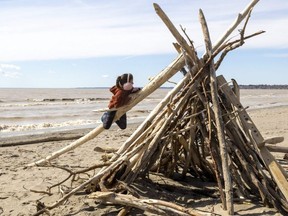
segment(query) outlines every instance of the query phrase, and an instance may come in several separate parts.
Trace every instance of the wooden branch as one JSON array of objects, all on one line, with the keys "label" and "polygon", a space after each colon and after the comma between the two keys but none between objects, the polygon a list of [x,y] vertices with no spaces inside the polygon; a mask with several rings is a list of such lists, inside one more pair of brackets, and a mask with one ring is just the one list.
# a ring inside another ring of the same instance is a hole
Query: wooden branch
[{"label": "wooden branch", "polygon": [[260,1],[258,0],[252,0],[248,6],[241,12],[243,13],[239,13],[238,17],[236,19],[224,34],[216,43],[212,49],[212,52],[216,51],[223,43],[228,37],[235,29],[245,18],[248,14],[251,9],[252,8]]},{"label": "wooden branch", "polygon": [[[233,190],[231,182],[231,178],[229,170],[228,158],[224,132],[224,126],[223,122],[222,115],[218,99],[218,95],[216,75],[214,65],[213,59],[210,64],[210,81],[211,93],[213,108],[215,114],[215,118],[217,129],[217,135],[218,139],[222,163],[222,169],[225,187],[226,203],[223,203],[224,210],[228,210],[229,215],[234,215],[233,200]],[[202,10],[199,11],[199,16],[205,42],[206,48],[206,52],[210,57],[212,54],[212,44],[210,38],[208,27]]]},{"label": "wooden branch", "polygon": [[199,60],[196,54],[194,49],[190,47],[186,41],[181,35],[170,20],[169,18],[157,3],[153,3],[155,10],[158,15],[162,20],[168,28],[177,41],[183,49],[187,52],[190,59],[194,66],[195,65],[199,65]]},{"label": "wooden branch", "polygon": [[240,32],[240,36],[241,44],[244,44],[244,38],[246,27],[250,18],[252,11],[253,8],[251,8],[247,15],[247,17],[242,30]]},{"label": "wooden branch", "polygon": [[223,51],[221,55],[215,64],[215,66],[216,70],[217,70],[227,54],[229,52],[238,48],[243,45],[242,41],[253,37],[259,35],[263,33],[265,33],[265,31],[259,31],[255,33],[231,42],[226,44],[224,44],[216,50],[213,56],[215,57],[218,54],[222,51]]},{"label": "wooden branch", "polygon": [[271,145],[265,145],[267,149],[271,152],[275,152],[288,153],[288,147],[277,146]]},{"label": "wooden branch", "polygon": [[185,29],[180,25],[180,27],[186,37],[189,42],[191,47],[192,47],[193,51],[194,49],[196,53],[196,51],[194,47],[193,42],[189,37],[187,34]]},{"label": "wooden branch", "polygon": [[161,215],[168,215],[191,216],[204,216],[215,215],[212,213],[201,212],[193,209],[188,209],[173,203],[167,202],[162,200],[150,199],[140,199],[130,195],[118,194],[111,192],[94,192],[87,197],[90,199],[94,199],[112,203],[117,204],[134,207],[154,214]]},{"label": "wooden branch", "polygon": [[264,139],[264,143],[271,144],[275,144],[280,143],[284,141],[284,137],[280,136],[282,137],[271,137]]}]

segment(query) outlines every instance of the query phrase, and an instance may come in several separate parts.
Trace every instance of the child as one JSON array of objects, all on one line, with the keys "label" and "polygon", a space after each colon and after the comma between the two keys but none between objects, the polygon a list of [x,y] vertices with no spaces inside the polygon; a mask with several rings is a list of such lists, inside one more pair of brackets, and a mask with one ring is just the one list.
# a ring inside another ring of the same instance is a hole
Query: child
[{"label": "child", "polygon": [[[129,95],[136,92],[140,90],[140,88],[134,88],[133,85],[133,75],[129,73],[125,73],[120,76],[118,76],[116,81],[116,85],[110,88],[110,90],[113,94],[108,106],[109,109],[118,108],[128,103],[130,99]],[[106,111],[101,118],[103,125],[104,129],[109,129],[111,126],[116,113],[116,111]],[[125,112],[116,122],[116,123],[121,129],[125,129],[127,126],[127,117]]]}]

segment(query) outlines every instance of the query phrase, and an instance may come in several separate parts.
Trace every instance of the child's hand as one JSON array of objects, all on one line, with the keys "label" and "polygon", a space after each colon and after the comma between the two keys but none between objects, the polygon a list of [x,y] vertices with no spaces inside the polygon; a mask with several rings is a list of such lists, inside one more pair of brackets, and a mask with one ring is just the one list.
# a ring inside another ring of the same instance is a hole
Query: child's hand
[{"label": "child's hand", "polygon": [[132,91],[132,93],[135,93],[141,90],[141,88],[133,88]]}]

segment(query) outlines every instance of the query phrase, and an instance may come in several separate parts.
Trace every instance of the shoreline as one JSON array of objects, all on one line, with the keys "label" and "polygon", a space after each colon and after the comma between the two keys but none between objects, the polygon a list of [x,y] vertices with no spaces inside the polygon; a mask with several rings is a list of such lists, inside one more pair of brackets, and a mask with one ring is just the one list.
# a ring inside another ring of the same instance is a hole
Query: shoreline
[{"label": "shoreline", "polygon": [[[13,136],[14,135],[5,136],[0,138],[0,148],[3,147],[9,147],[21,145],[25,145],[41,143],[56,141],[74,140],[80,138],[88,133],[92,130],[96,128],[97,127],[87,127],[83,128],[69,129],[64,129],[57,131],[49,131],[38,133],[34,133],[38,131],[28,131],[31,133],[17,135]],[[141,124],[141,122],[137,123],[129,123],[130,127],[137,128],[137,126]],[[117,129],[117,125],[112,125],[110,129],[106,131],[108,131],[113,129]]]},{"label": "shoreline", "polygon": [[[77,127],[69,129],[65,128],[53,128],[37,130],[25,131],[18,131],[13,134],[13,132],[6,132],[0,133],[2,135],[0,139],[0,147],[5,147],[21,145],[35,144],[44,142],[59,141],[78,139],[85,135],[100,125],[100,124],[91,126],[87,125],[79,125],[78,129]],[[272,112],[281,112],[281,110],[288,110],[288,105],[282,105],[278,106],[271,106],[269,107],[248,109],[247,111],[254,122],[253,116],[258,113],[263,113],[270,114],[270,116]],[[133,122],[133,121],[127,124],[135,127],[143,122],[140,121]],[[111,128],[117,127],[114,123]],[[261,124],[260,129],[258,128],[262,135],[261,128]],[[259,125],[255,122],[257,127]],[[143,121],[146,119],[143,117]],[[262,115],[262,117],[266,117]],[[288,140],[288,134],[287,137]]]}]

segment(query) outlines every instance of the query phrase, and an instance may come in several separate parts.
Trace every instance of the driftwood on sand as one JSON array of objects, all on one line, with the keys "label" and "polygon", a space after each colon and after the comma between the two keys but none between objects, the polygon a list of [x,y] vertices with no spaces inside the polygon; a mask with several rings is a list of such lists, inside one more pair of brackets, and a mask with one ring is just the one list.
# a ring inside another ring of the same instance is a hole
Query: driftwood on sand
[{"label": "driftwood on sand", "polygon": [[[159,215],[213,215],[213,212],[204,212],[167,201],[138,196],[130,187],[135,181],[147,177],[150,172],[162,173],[169,177],[176,173],[180,174],[184,179],[187,175],[196,178],[216,181],[223,208],[229,216],[234,214],[233,198],[243,198],[253,200],[260,200],[265,206],[272,206],[280,212],[286,214],[288,213],[288,189],[287,174],[281,166],[270,153],[271,145],[283,141],[281,137],[264,139],[251,119],[239,100],[239,89],[234,79],[232,88],[222,75],[216,77],[216,72],[224,58],[229,52],[243,45],[246,40],[264,32],[257,32],[251,35],[245,36],[245,30],[252,10],[258,1],[253,0],[238,16],[235,21],[214,46],[210,41],[209,30],[203,13],[200,9],[199,15],[206,47],[206,53],[199,58],[189,37],[187,43],[158,4],[153,4],[156,12],[176,39],[177,43],[175,46],[179,54],[178,58],[174,61],[139,92],[131,103],[117,111],[116,119],[134,106],[158,88],[177,72],[182,71],[185,75],[182,80],[178,83],[149,115],[146,119],[118,150],[107,163],[98,165],[101,169],[83,183],[73,186],[70,191],[50,205],[43,205],[36,214],[44,213],[62,204],[77,192],[83,190],[90,194],[89,198],[126,206],[118,215],[125,215],[130,208],[137,208]],[[46,166],[59,156],[94,138],[104,130],[101,125],[83,137],[73,142],[68,146],[53,153],[45,158],[32,163],[30,165]],[[228,42],[228,37],[245,19],[245,22],[237,40]],[[76,172],[67,171],[74,177],[69,179],[73,182]],[[278,149],[282,151],[287,149]]]}]

